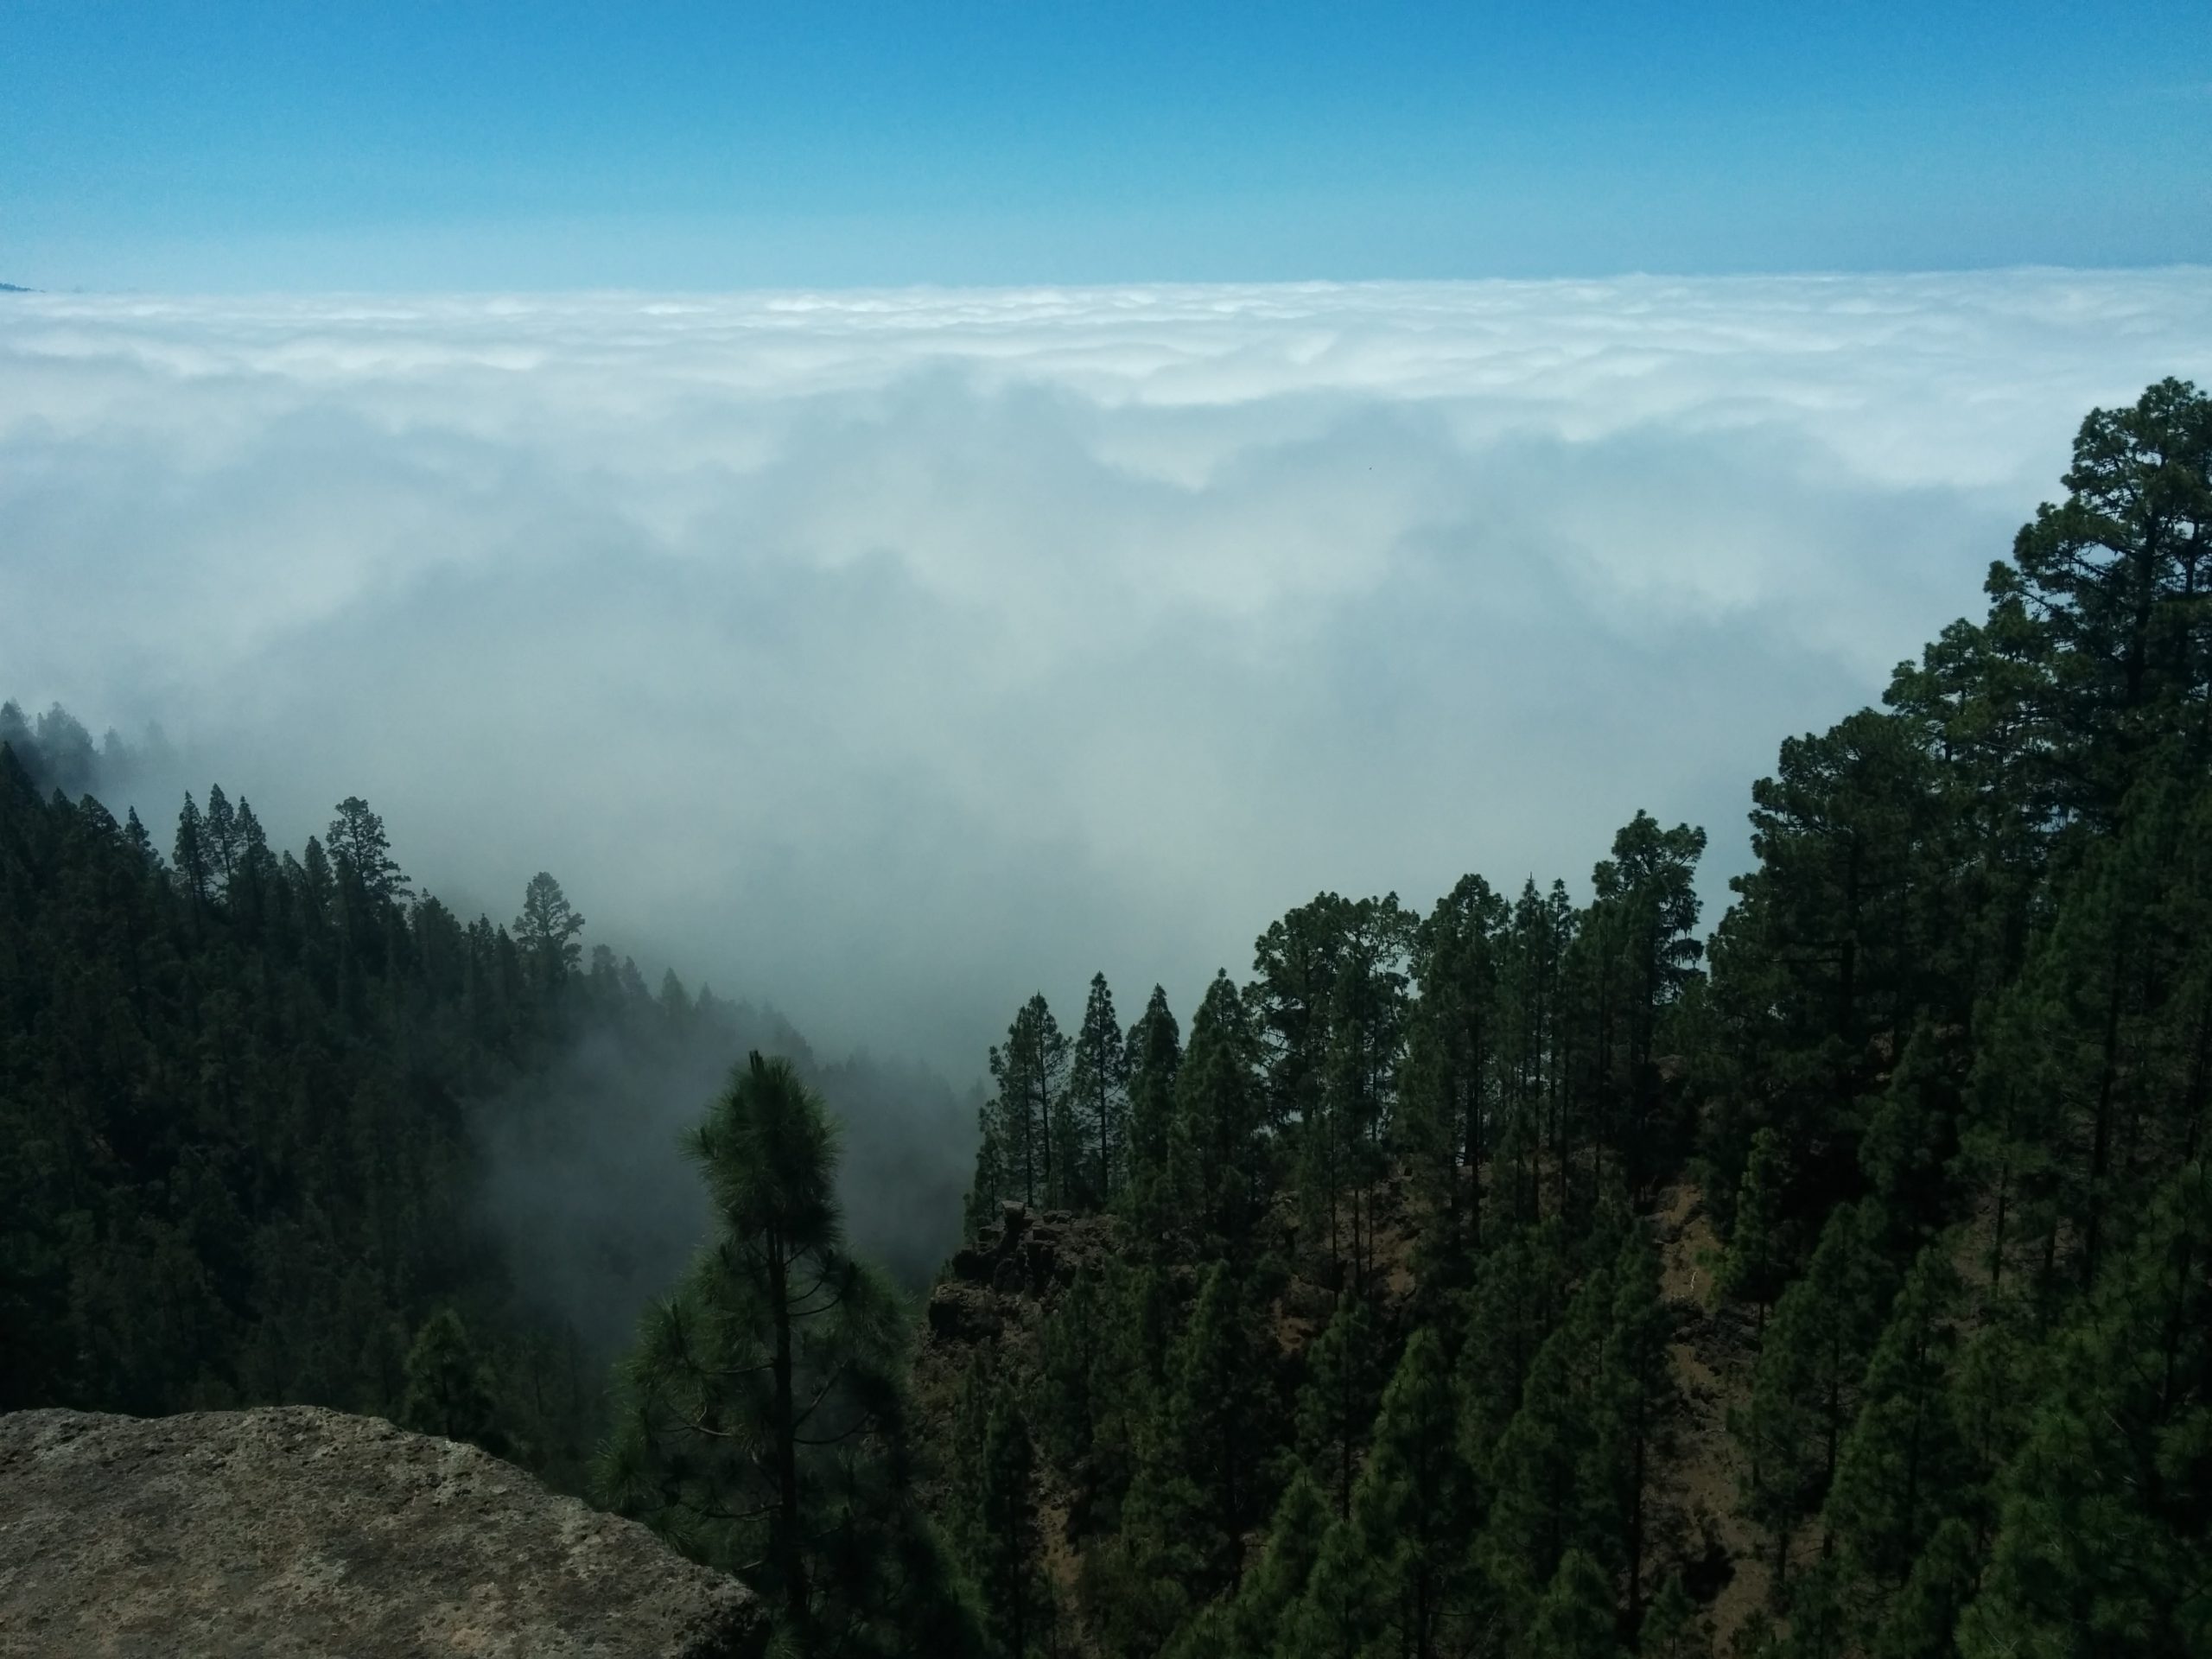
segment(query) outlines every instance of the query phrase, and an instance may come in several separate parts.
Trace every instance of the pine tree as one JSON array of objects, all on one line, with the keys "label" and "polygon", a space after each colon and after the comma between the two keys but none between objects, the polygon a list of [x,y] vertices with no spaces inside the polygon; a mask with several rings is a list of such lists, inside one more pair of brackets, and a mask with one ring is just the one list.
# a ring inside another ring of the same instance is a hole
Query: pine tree
[{"label": "pine tree", "polygon": [[410,890],[400,867],[391,856],[389,839],[382,820],[360,797],[353,796],[340,803],[327,834],[327,849],[330,856],[342,862],[371,899],[394,902],[410,896]]},{"label": "pine tree", "polygon": [[1664,831],[1649,813],[1640,810],[1616,836],[1610,857],[1594,867],[1595,914],[1603,917],[1612,947],[1618,954],[1624,1018],[1619,1064],[1621,1099],[1612,1135],[1629,1191],[1639,1192],[1666,1147],[1667,1133],[1661,1118],[1657,1041],[1662,1012],[1675,1002],[1694,977],[1704,947],[1693,935],[1701,909],[1694,884],[1696,867],[1707,842],[1704,830],[1685,823]]},{"label": "pine tree", "polygon": [[1303,1594],[1284,1618],[1277,1649],[1279,1659],[1355,1659],[1370,1651],[1381,1637],[1380,1613],[1384,1603],[1382,1564],[1360,1526],[1346,1517],[1327,1526]]},{"label": "pine tree", "polygon": [[1104,1363],[1108,1338],[1105,1295],[1097,1278],[1080,1273],[1046,1316],[1039,1332],[1040,1388],[1035,1416],[1053,1462],[1082,1478],[1088,1474],[1088,1462],[1097,1438],[1100,1420],[1094,1382]]},{"label": "pine tree", "polygon": [[1211,1604],[1185,1628],[1162,1659],[1215,1659],[1215,1656],[1269,1656],[1275,1652],[1286,1627],[1306,1592],[1330,1525],[1329,1511],[1313,1478],[1302,1469],[1294,1474],[1268,1524],[1264,1550],[1233,1597]]},{"label": "pine tree", "polygon": [[127,810],[125,834],[126,841],[145,870],[159,873],[163,868],[159,854],[135,809]]},{"label": "pine tree", "polygon": [[505,1436],[499,1430],[495,1385],[490,1371],[476,1357],[459,1315],[448,1306],[430,1316],[417,1333],[404,1362],[404,1397],[400,1414],[402,1426],[423,1433],[469,1442],[498,1454],[506,1450]]},{"label": "pine tree", "polygon": [[234,813],[235,863],[226,894],[248,923],[258,924],[276,874],[276,861],[270,850],[266,834],[247,800],[240,797]]},{"label": "pine tree", "polygon": [[1822,734],[1784,740],[1775,775],[1753,785],[1753,850],[1759,867],[1733,884],[1742,896],[1729,931],[1737,993],[1760,1010],[1752,1026],[1753,1064],[1795,1166],[1786,1174],[1819,1211],[1848,1194],[1848,1156],[1864,1127],[1861,1104],[1916,1023],[1930,982],[1921,964],[1936,945],[1928,910],[1944,861],[1929,859],[1932,810],[1926,755],[1910,721],[1865,709]]},{"label": "pine tree", "polygon": [[990,1050],[989,1068],[997,1091],[993,1113],[1006,1181],[1025,1205],[1057,1207],[1064,1199],[1070,1173],[1063,1161],[1056,1170],[1056,1154],[1064,1154],[1072,1137],[1065,1130],[1069,1046],[1041,993],[1033,995],[1011,1022],[1005,1044]]},{"label": "pine tree", "polygon": [[1614,1294],[1609,1271],[1590,1274],[1570,1303],[1565,1319],[1535,1352],[1520,1405],[1489,1459],[1490,1510],[1478,1548],[1484,1567],[1510,1607],[1529,1605],[1569,1552],[1607,1548],[1614,1541],[1606,1491],[1588,1482],[1598,1430],[1597,1381]]},{"label": "pine tree", "polygon": [[680,1029],[689,1025],[694,1013],[693,1005],[680,977],[671,967],[664,971],[657,1001],[664,1019],[672,1027]]},{"label": "pine tree", "polygon": [[2177,739],[2190,762],[2202,764],[2212,737],[2200,714],[2212,665],[2202,619],[2204,548],[2212,512],[2212,399],[2186,383],[2170,378],[2152,385],[2132,408],[2093,410],[2075,435],[2064,503],[2044,505],[2016,538],[2012,564],[1993,567],[1987,584],[1994,600],[2020,599],[2050,642],[2055,668],[2038,710],[2051,752],[2050,775],[2060,801],[2092,824],[2112,824],[2143,758],[2165,738]]},{"label": "pine tree", "polygon": [[1141,1492],[1129,1493],[1157,1568],[1177,1580],[1195,1605],[1234,1587],[1243,1574],[1245,1535],[1268,1510],[1276,1447],[1269,1440],[1263,1401],[1269,1379],[1259,1321],[1227,1264],[1208,1268],[1185,1326],[1174,1344],[1157,1418],[1157,1439],[1147,1452]]},{"label": "pine tree", "polygon": [[1353,1502],[1352,1523],[1381,1570],[1377,1622],[1392,1637],[1391,1649],[1408,1659],[1428,1659],[1446,1649],[1448,1629],[1459,1607],[1467,1538],[1476,1517],[1472,1477],[1459,1459],[1450,1365],[1439,1333],[1427,1327],[1414,1333],[1383,1395],[1375,1427],[1373,1452],[1361,1473]]},{"label": "pine tree", "polygon": [[1746,1516],[1770,1541],[1777,1595],[1786,1588],[1790,1544],[1802,1517],[1818,1510],[1833,1480],[1844,1435],[1858,1408],[1859,1387],[1893,1284],[1878,1245],[1886,1225],[1878,1205],[1869,1199],[1833,1212],[1805,1274],[1784,1293],[1758,1362],[1750,1399],[1730,1420],[1746,1459],[1741,1491]]},{"label": "pine tree", "polygon": [[1602,1568],[1585,1553],[1577,1549],[1566,1552],[1535,1609],[1524,1651],[1530,1659],[1618,1659],[1620,1650],[1614,1637],[1614,1613],[1611,1593]]},{"label": "pine tree", "polygon": [[1783,1650],[1788,1659],[1843,1659],[1856,1654],[1854,1621],[1848,1600],[1846,1567],[1839,1558],[1825,1554],[1789,1583],[1788,1596],[1789,1630]]},{"label": "pine tree", "polygon": [[1422,992],[1408,1022],[1407,1076],[1401,1137],[1411,1160],[1421,1220],[1420,1260],[1424,1287],[1446,1291],[1463,1288],[1471,1275],[1471,1254],[1483,1244],[1482,1191],[1498,1058],[1499,938],[1508,921],[1507,907],[1480,877],[1469,875],[1438,904],[1415,935],[1414,965]]},{"label": "pine tree", "polygon": [[237,870],[240,850],[237,816],[219,785],[212,785],[209,789],[204,830],[204,844],[211,874],[219,880],[226,895]]},{"label": "pine tree", "polygon": [[1768,1312],[1780,1291],[1787,1265],[1781,1234],[1783,1163],[1780,1137],[1771,1127],[1760,1128],[1752,1138],[1734,1208],[1734,1224],[1716,1281],[1716,1294],[1730,1300],[1750,1300],[1757,1309],[1758,1329],[1763,1337]]},{"label": "pine tree", "polygon": [[1253,1007],[1263,1035],[1268,1095],[1268,1122],[1277,1131],[1313,1120],[1319,1114],[1328,1039],[1329,1011],[1352,906],[1336,893],[1324,893],[1270,925],[1255,944]]},{"label": "pine tree", "polygon": [[1179,1481],[1188,1483],[1190,1498],[1178,1529],[1185,1575],[1198,1601],[1236,1584],[1243,1570],[1246,1533],[1264,1516],[1274,1497],[1269,1473],[1274,1446],[1268,1441],[1262,1404],[1267,1378],[1261,1333],[1244,1290],[1226,1263],[1208,1268],[1187,1325],[1171,1355],[1160,1454]]},{"label": "pine tree", "polygon": [[873,1271],[847,1254],[834,1186],[837,1136],[817,1097],[787,1061],[753,1053],[689,1142],[708,1184],[721,1234],[670,1299],[650,1311],[620,1373],[616,1429],[599,1467],[601,1491],[614,1507],[647,1521],[687,1554],[743,1575],[779,1612],[786,1637],[806,1654],[853,1643],[876,1651],[910,1619],[950,1620],[947,1586],[916,1575],[935,1554],[913,1497],[904,1389],[906,1325],[899,1300]]},{"label": "pine tree", "polygon": [[1465,1333],[1460,1345],[1457,1379],[1461,1404],[1462,1454],[1470,1467],[1487,1477],[1501,1437],[1522,1405],[1524,1386],[1538,1353],[1554,1331],[1568,1303],[1569,1269],[1561,1224],[1554,1217],[1538,1226],[1520,1228],[1484,1255],[1466,1305]]},{"label": "pine tree", "polygon": [[173,865],[178,883],[195,912],[211,899],[213,878],[207,843],[204,817],[188,791],[180,814],[173,851]]},{"label": "pine tree", "polygon": [[1658,1254],[1642,1225],[1631,1224],[1613,1263],[1613,1298],[1598,1384],[1595,1440],[1591,1452],[1588,1482],[1610,1497],[1613,1528],[1624,1580],[1626,1629],[1637,1629],[1644,1615],[1644,1574],[1650,1538],[1649,1496],[1658,1466],[1666,1451],[1678,1399],[1669,1346],[1674,1321],[1662,1296]]},{"label": "pine tree", "polygon": [[1922,1252],[1910,1272],[1867,1369],[1860,1408],[1840,1453],[1827,1512],[1827,1524],[1854,1567],[1888,1586],[1902,1586],[1938,1524],[1959,1508],[1967,1478],[1963,1437],[1951,1414],[1949,1375],[1959,1287],[1944,1246],[1940,1243]]},{"label": "pine tree", "polygon": [[973,1176],[963,1209],[963,1233],[971,1240],[1000,1220],[1002,1198],[1016,1184],[1003,1141],[1002,1115],[989,1103],[978,1109],[976,1149]]},{"label": "pine tree", "polygon": [[2000,1520],[1980,1590],[1959,1624],[1959,1650],[1969,1659],[1996,1659],[1996,1655],[2094,1653],[2115,1658],[2202,1652],[2212,1645],[2212,1169],[2200,1162],[2184,1168],[2160,1193],[2139,1239],[2103,1281],[2077,1325],[2062,1338],[2053,1380],[2005,1473]]},{"label": "pine tree", "polygon": [[988,1432],[999,1393],[993,1382],[992,1351],[979,1346],[970,1352],[952,1403],[949,1442],[950,1490],[944,1520],[948,1541],[972,1579],[981,1580],[985,1554],[989,1546],[984,1522]]},{"label": "pine tree", "polygon": [[523,908],[513,925],[513,936],[539,988],[549,994],[559,991],[576,970],[582,953],[578,938],[585,926],[585,918],[573,909],[555,877],[542,871],[532,877],[526,887]]},{"label": "pine tree", "polygon": [[1953,1220],[1952,1180],[1958,1148],[1962,1089],[1955,1060],[1935,1028],[1923,1020],[1914,1031],[1869,1122],[1859,1154],[1874,1193],[1893,1221],[1916,1239],[1928,1237]]},{"label": "pine tree", "polygon": [[1339,1300],[1325,1328],[1306,1351],[1306,1374],[1297,1400],[1299,1453],[1302,1462],[1339,1516],[1350,1514],[1355,1465],[1379,1402],[1384,1381],[1384,1354],[1369,1303],[1349,1294]]},{"label": "pine tree", "polygon": [[1319,1088],[1301,1126],[1300,1178],[1303,1218],[1309,1230],[1327,1230],[1331,1281],[1363,1292],[1374,1267],[1372,1188],[1384,1172],[1384,1150],[1395,1109],[1409,1007],[1406,965],[1414,923],[1392,894],[1349,904],[1337,900],[1332,915],[1338,931],[1318,1041]]},{"label": "pine tree", "polygon": [[1082,1024],[1074,1043],[1069,1090],[1070,1110],[1076,1131],[1085,1143],[1074,1188],[1084,1208],[1096,1208],[1110,1203],[1128,1157],[1124,1146],[1129,1065],[1110,990],[1103,974],[1093,975]]},{"label": "pine tree", "polygon": [[1164,1223],[1171,1201],[1166,1192],[1177,1078],[1182,1058],[1179,1029],[1161,987],[1155,984],[1142,1017],[1128,1032],[1124,1045],[1128,1109],[1128,1207],[1141,1230],[1154,1230]]},{"label": "pine tree", "polygon": [[1263,1103],[1257,1070],[1258,1051],[1244,1002],[1224,971],[1213,980],[1192,1021],[1190,1042],[1177,1075],[1174,1122],[1169,1146],[1171,1184],[1192,1208],[1210,1253],[1243,1262],[1266,1192],[1262,1141]]},{"label": "pine tree", "polygon": [[1961,1612],[1972,1599],[1983,1552],[1967,1522],[1954,1516],[1939,1523],[1914,1563],[1904,1587],[1885,1609],[1869,1649],[1873,1659],[1949,1659],[1959,1651],[1955,1635]]},{"label": "pine tree", "polygon": [[1094,1511],[1104,1521],[1116,1516],[1141,1462],[1153,1459],[1177,1322],[1166,1274],[1150,1262],[1111,1266],[1100,1289],[1101,1318],[1099,1340],[1087,1386],[1093,1426],[1089,1491]]},{"label": "pine tree", "polygon": [[1636,1650],[1640,1659],[1707,1659],[1712,1649],[1711,1632],[1700,1611],[1688,1594],[1679,1573],[1669,1573],[1651,1599],[1637,1636]]},{"label": "pine tree", "polygon": [[1033,1452],[1027,1424],[1016,1402],[1002,1393],[989,1416],[983,1450],[978,1575],[993,1653],[1000,1659],[1027,1659],[1030,1654],[1052,1651],[1052,1611],[1050,1588],[1042,1571],[1042,1535],[1034,1495]]}]

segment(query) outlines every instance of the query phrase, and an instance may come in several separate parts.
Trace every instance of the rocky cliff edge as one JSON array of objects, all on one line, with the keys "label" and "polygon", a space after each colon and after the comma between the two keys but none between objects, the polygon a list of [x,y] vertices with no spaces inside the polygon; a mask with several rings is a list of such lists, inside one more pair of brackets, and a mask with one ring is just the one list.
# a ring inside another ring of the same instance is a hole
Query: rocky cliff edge
[{"label": "rocky cliff edge", "polygon": [[521,1471],[465,1445],[403,1432],[387,1422],[312,1408],[282,1408],[138,1419],[44,1409],[0,1416],[0,1655],[149,1656],[472,1656],[538,1659],[751,1659],[766,1645],[766,1618],[756,1599],[734,1581],[673,1554],[645,1528],[550,1492]]}]

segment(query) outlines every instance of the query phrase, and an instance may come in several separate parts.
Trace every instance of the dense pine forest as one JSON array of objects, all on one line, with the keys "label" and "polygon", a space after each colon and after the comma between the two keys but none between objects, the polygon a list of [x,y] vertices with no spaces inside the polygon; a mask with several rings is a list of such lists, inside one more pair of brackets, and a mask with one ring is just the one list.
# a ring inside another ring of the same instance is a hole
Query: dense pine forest
[{"label": "dense pine forest", "polygon": [[[1987,607],[1897,668],[1881,707],[1788,741],[1751,794],[1753,863],[1708,936],[1695,884],[1706,834],[1635,812],[1576,897],[1563,880],[1464,879],[1428,907],[1325,893],[1284,913],[1181,1014],[1158,988],[1134,1011],[1100,977],[1067,1022],[1036,995],[992,1050],[964,1231],[924,1309],[865,1256],[866,1208],[839,1197],[841,1080],[765,1017],[593,952],[560,884],[540,874],[507,927],[412,893],[377,815],[357,798],[298,856],[274,853],[244,801],[188,798],[168,849],[98,802],[101,756],[61,715],[0,734],[0,1408],[55,1402],[145,1413],[277,1399],[328,1402],[476,1440],[654,1523],[680,1548],[743,1575],[776,1607],[792,1651],[1321,1659],[2049,1656],[2212,1655],[2212,398],[2171,380],[2083,422],[2063,486],[1989,573]],[[544,1079],[593,1041],[666,1080],[710,1053],[692,1139],[707,1248],[662,1274],[630,1350],[612,1370],[570,1318],[523,1293],[512,1239],[486,1227],[481,1193]]]},{"label": "dense pine forest", "polygon": [[52,1403],[146,1414],[284,1401],[332,1405],[477,1440],[578,1491],[605,1422],[606,1369],[645,1301],[682,1270],[705,1222],[706,1196],[668,1191],[655,1160],[680,1170],[659,1121],[672,1099],[687,1119],[748,1047],[784,1054],[874,1135],[857,1143],[853,1176],[880,1192],[901,1179],[916,1191],[879,1201],[871,1244],[919,1283],[957,1224],[916,1216],[957,1206],[910,1147],[960,1122],[944,1085],[865,1058],[824,1065],[779,1015],[687,989],[672,970],[650,988],[632,960],[582,943],[584,920],[550,874],[530,878],[512,924],[464,920],[407,880],[378,814],[355,798],[297,855],[273,850],[251,805],[217,787],[185,798],[165,854],[132,810],[119,823],[95,795],[143,774],[148,746],[93,742],[61,709],[35,719],[0,708],[0,1410]]},{"label": "dense pine forest", "polygon": [[2203,1162],[2212,1044],[2212,399],[2170,381],[2082,426],[2061,504],[2042,507],[1988,578],[1989,607],[1897,668],[1882,708],[1788,741],[1752,794],[1755,864],[1707,940],[1693,881],[1706,836],[1638,812],[1615,836],[1580,906],[1564,885],[1465,879],[1429,908],[1324,893],[1267,928],[1243,983],[1223,974],[1182,1025],[1157,989],[1128,1031],[1103,980],[1069,1030],[1036,998],[995,1049],[965,1253],[923,1363],[957,1448],[942,1509],[1001,1654],[1594,1658],[1614,1655],[2100,1656],[2212,1654],[2212,1177]]}]

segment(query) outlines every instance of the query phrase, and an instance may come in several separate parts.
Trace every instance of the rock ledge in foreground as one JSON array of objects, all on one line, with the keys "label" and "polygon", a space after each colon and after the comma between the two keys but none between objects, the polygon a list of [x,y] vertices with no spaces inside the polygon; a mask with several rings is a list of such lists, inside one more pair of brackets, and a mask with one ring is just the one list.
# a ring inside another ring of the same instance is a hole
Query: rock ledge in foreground
[{"label": "rock ledge in foreground", "polygon": [[756,1599],[734,1581],[675,1555],[644,1528],[550,1492],[525,1472],[467,1446],[404,1432],[386,1422],[314,1408],[281,1408],[140,1419],[44,1409],[0,1416],[0,1655],[276,1656],[464,1655],[492,1659],[750,1659],[766,1645],[766,1620]]}]

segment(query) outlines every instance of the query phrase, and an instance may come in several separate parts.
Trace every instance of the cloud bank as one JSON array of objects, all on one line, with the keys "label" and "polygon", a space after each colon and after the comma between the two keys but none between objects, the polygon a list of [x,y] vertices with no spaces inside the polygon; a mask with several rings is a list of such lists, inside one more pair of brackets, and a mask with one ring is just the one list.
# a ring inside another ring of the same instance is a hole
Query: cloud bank
[{"label": "cloud bank", "polygon": [[147,718],[295,842],[355,791],[383,812],[411,875],[461,904],[510,917],[530,873],[551,868],[605,942],[787,1013],[819,1047],[921,1055],[964,1082],[1020,998],[1041,987],[1072,1020],[1090,971],[1105,969],[1130,1014],[1158,978],[1185,1014],[1216,965],[1241,970],[1266,919],[1324,887],[1432,899],[1461,872],[1580,878],[1638,806],[1713,831],[1710,894],[1744,859],[1746,790],[1786,733],[1824,725],[1878,694],[1891,665],[1977,601],[1980,574],[2056,480],[2078,418],[2164,374],[2212,374],[2212,270],[1936,276],[390,300],[6,296],[0,303],[0,692],[131,729]]}]

